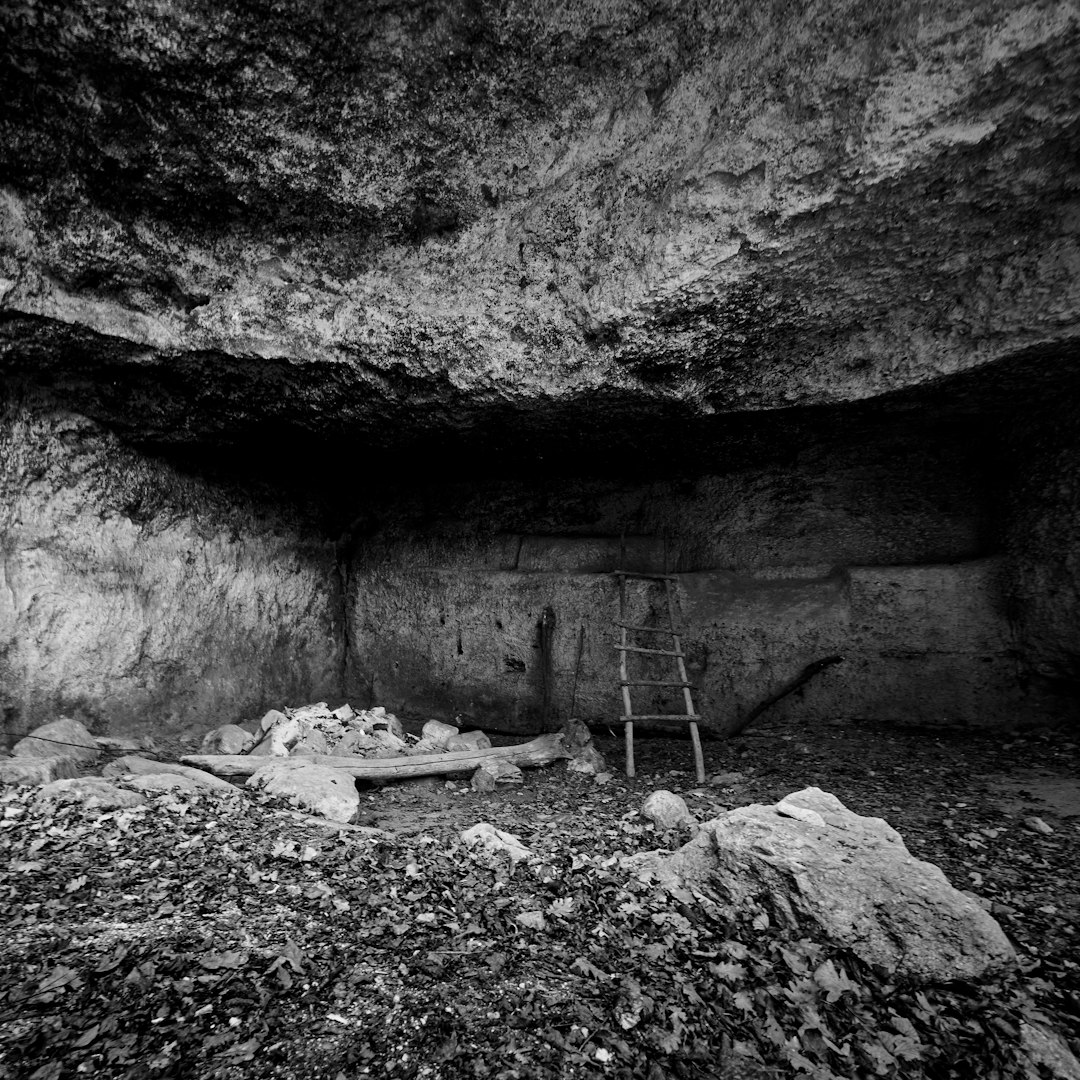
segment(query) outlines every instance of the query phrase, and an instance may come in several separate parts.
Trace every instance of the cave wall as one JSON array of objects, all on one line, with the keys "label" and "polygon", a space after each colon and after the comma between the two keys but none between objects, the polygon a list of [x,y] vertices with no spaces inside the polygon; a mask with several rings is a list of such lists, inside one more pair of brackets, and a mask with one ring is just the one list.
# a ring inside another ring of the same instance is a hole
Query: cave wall
[{"label": "cave wall", "polygon": [[0,711],[8,740],[60,714],[81,718],[93,731],[182,735],[258,714],[269,707],[300,703],[339,694],[343,666],[339,578],[334,545],[325,541],[298,510],[189,476],[126,447],[93,421],[30,396],[10,392],[0,407]]},{"label": "cave wall", "polygon": [[1071,394],[1022,417],[1009,433],[1012,467],[1008,477],[1004,537],[1009,554],[1011,614],[1015,622],[1019,644],[1033,673],[1065,688],[1080,686],[1080,402]]},{"label": "cave wall", "polygon": [[[869,717],[907,723],[987,725],[1043,716],[1023,685],[1007,600],[1010,579],[997,543],[1000,485],[985,426],[957,425],[931,430],[911,418],[875,427],[827,430],[763,461],[690,479],[504,481],[434,488],[405,497],[372,523],[352,554],[348,595],[352,673],[372,700],[403,712],[526,731],[554,725],[571,711],[580,627],[585,631],[575,713],[590,720],[615,720],[622,712],[617,686],[617,595],[610,571],[625,560],[633,568],[678,569],[676,595],[699,709],[708,725],[725,730],[815,660],[836,654],[846,657],[770,713],[814,722]],[[639,582],[630,588],[631,622],[655,621],[660,593]],[[637,691],[634,705],[644,713],[680,711],[680,702]],[[542,654],[539,626],[546,607],[557,615],[550,660]],[[671,669],[638,667],[639,677],[671,677]]]}]

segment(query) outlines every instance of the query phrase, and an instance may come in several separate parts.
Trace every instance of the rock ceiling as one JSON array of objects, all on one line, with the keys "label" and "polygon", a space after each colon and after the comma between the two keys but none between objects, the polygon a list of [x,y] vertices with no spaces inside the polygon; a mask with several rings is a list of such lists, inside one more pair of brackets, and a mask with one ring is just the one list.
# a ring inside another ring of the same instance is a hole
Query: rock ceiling
[{"label": "rock ceiling", "polygon": [[381,448],[446,437],[604,437],[632,425],[701,426],[738,413],[864,400],[925,387],[944,393],[966,372],[1072,373],[1080,316],[1080,20],[1075,3],[816,0],[801,4],[471,0],[441,3],[232,0],[11,2],[0,14],[0,366],[12,378],[48,384],[71,404],[153,445],[220,444],[275,430],[359,438]]}]

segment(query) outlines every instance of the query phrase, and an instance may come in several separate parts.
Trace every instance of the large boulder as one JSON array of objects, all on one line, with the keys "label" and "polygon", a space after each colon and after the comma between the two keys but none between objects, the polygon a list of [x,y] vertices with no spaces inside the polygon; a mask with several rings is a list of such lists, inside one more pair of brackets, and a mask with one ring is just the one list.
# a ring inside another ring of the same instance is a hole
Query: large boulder
[{"label": "large boulder", "polygon": [[80,764],[89,764],[96,761],[100,753],[100,748],[95,738],[79,721],[68,718],[61,718],[36,728],[16,744],[13,750],[14,757],[33,758],[66,757]]},{"label": "large boulder", "polygon": [[294,762],[274,761],[259,769],[248,778],[246,786],[283,798],[312,813],[338,822],[349,823],[355,816],[359,807],[359,796],[353,778],[340,770],[308,762]]},{"label": "large boulder", "polygon": [[624,859],[624,867],[670,888],[706,888],[735,915],[767,914],[773,922],[824,937],[893,975],[931,982],[974,978],[1013,967],[1016,955],[998,924],[970,897],[952,887],[939,867],[911,856],[899,834],[882,819],[860,816],[847,809],[835,796],[813,787],[794,793],[772,806],[758,804],[736,809],[702,825],[696,837],[677,852],[650,852]]}]

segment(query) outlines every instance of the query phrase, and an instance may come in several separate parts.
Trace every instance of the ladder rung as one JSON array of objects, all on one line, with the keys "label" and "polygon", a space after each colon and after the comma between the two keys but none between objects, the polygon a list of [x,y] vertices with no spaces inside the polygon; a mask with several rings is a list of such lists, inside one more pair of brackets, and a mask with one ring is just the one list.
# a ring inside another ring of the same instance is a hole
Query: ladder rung
[{"label": "ladder rung", "polygon": [[616,575],[624,577],[651,580],[665,580],[672,581],[677,580],[677,575],[660,573],[646,572],[640,572],[618,569],[611,572]]},{"label": "ladder rung", "polygon": [[619,683],[623,686],[651,686],[682,687],[694,689],[693,684],[679,680],[629,680]]},{"label": "ladder rung", "polygon": [[683,658],[685,655],[683,652],[624,645],[619,644],[614,646],[619,651]]},{"label": "ladder rung", "polygon": [[615,626],[632,631],[662,633],[674,636],[679,632],[670,627],[665,627],[647,626],[623,623],[624,622],[614,622]]},{"label": "ladder rung", "polygon": [[624,715],[620,718],[624,722],[629,722],[645,720],[667,720],[690,721],[696,722],[702,718],[698,714],[644,714]]}]

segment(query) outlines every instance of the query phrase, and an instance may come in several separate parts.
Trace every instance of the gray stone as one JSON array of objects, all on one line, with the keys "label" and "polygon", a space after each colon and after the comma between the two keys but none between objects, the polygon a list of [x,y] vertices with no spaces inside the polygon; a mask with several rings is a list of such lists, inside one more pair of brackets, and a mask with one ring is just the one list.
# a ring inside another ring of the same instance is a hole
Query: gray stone
[{"label": "gray stone", "polygon": [[606,763],[603,756],[592,743],[579,748],[567,762],[567,771],[576,772],[588,776],[594,776],[606,770]]},{"label": "gray stone", "polygon": [[52,781],[41,788],[35,796],[35,801],[80,802],[87,808],[105,811],[136,806],[145,804],[145,798],[140,794],[120,788],[100,777],[80,777]]},{"label": "gray stone", "polygon": [[594,783],[599,786],[604,786],[610,783],[614,780],[613,774],[607,771],[598,773],[594,777]]},{"label": "gray stone", "polygon": [[100,755],[100,748],[94,736],[78,721],[68,718],[61,718],[37,728],[16,744],[12,751],[15,757],[44,758],[60,756],[70,758],[82,764],[94,763]]},{"label": "gray stone", "polygon": [[668,790],[659,790],[650,794],[643,804],[641,811],[642,815],[656,824],[659,829],[666,830],[679,828],[685,825],[691,825],[696,822],[683,799]]},{"label": "gray stone", "polygon": [[96,736],[95,741],[102,750],[118,753],[134,753],[144,749],[143,743],[138,739],[130,737],[110,736]]},{"label": "gray stone", "polygon": [[506,833],[486,822],[482,822],[460,833],[460,840],[468,847],[480,846],[494,853],[505,853],[513,863],[529,857],[532,853],[514,834]]},{"label": "gray stone", "polygon": [[899,835],[884,820],[852,814],[834,795],[810,787],[782,799],[784,806],[812,810],[822,822],[783,815],[775,806],[753,805],[734,810],[704,824],[693,840],[675,853],[653,852],[628,857],[622,864],[643,878],[654,879],[670,888],[705,887],[735,916],[765,912],[775,922],[849,948],[866,961],[896,975],[930,982],[977,978],[1013,967],[1016,955],[1000,927],[978,904],[949,884],[939,867],[911,857]]},{"label": "gray stone", "polygon": [[421,738],[437,749],[443,749],[449,739],[459,734],[459,728],[434,720],[430,720],[424,724],[421,733]]},{"label": "gray stone", "polygon": [[1080,1080],[1080,1063],[1060,1035],[1044,1025],[1026,1021],[1020,1021],[1020,1044],[1024,1080],[1040,1080],[1047,1075],[1054,1080]]},{"label": "gray stone", "polygon": [[1053,833],[1054,829],[1042,819],[1036,816],[1029,816],[1024,819],[1024,824],[1027,829],[1032,832],[1044,835],[1048,835]]},{"label": "gray stone", "polygon": [[284,713],[278,710],[271,709],[264,714],[259,723],[259,730],[264,733],[267,732],[277,724],[288,719]]},{"label": "gray stone", "polygon": [[470,783],[471,788],[475,791],[482,792],[488,792],[493,791],[496,787],[496,780],[494,775],[486,769],[482,767],[475,771],[471,778]]},{"label": "gray stone", "polygon": [[110,777],[159,775],[165,773],[183,776],[205,788],[210,788],[225,792],[236,792],[238,788],[226,780],[203,770],[177,763],[165,762],[129,755],[108,764],[102,771],[105,776]]},{"label": "gray stone", "polygon": [[492,743],[484,732],[475,730],[450,737],[445,744],[446,752],[463,751],[468,751],[491,748]]},{"label": "gray stone", "polygon": [[290,762],[286,760],[270,762],[256,771],[246,782],[246,786],[264,791],[268,794],[287,799],[302,808],[327,819],[345,823],[352,821],[359,807],[359,795],[352,777],[332,768],[309,762]]},{"label": "gray stone", "polygon": [[236,755],[244,753],[255,743],[255,737],[237,724],[226,724],[211,730],[204,737],[201,743],[199,753],[204,754]]},{"label": "gray stone", "polygon": [[42,785],[61,778],[75,778],[79,771],[79,764],[71,758],[56,756],[47,758],[13,758],[0,760],[0,784]]}]

